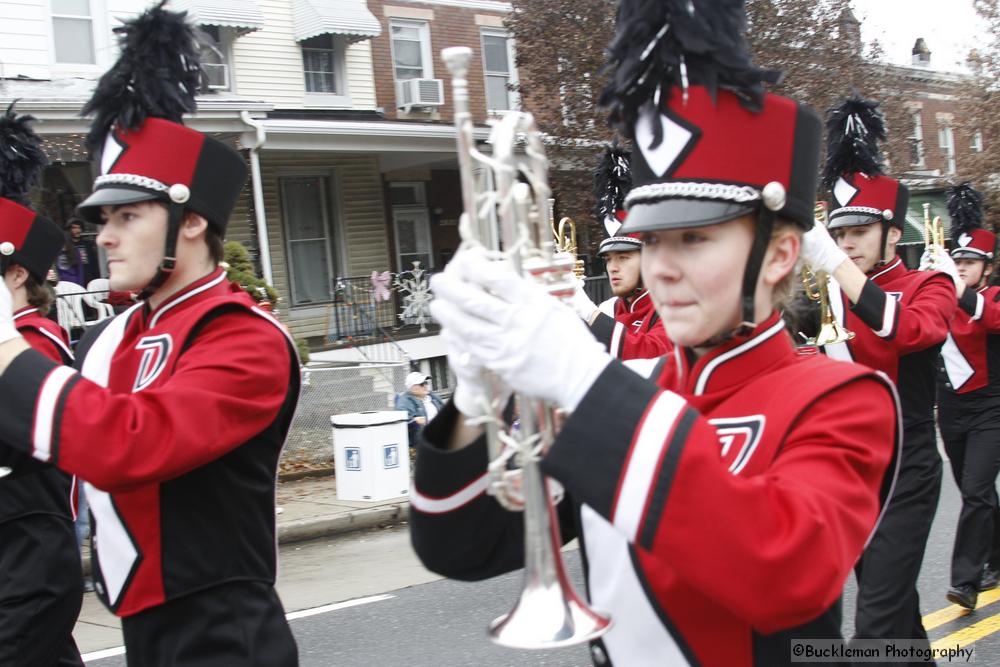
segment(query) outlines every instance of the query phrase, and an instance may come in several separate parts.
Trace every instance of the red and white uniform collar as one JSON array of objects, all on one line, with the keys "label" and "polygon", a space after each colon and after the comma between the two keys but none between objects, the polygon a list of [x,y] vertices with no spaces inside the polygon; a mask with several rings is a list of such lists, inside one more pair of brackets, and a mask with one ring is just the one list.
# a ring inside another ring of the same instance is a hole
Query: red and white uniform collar
[{"label": "red and white uniform collar", "polygon": [[672,352],[678,371],[677,390],[682,394],[699,396],[719,391],[728,391],[757,377],[758,371],[764,371],[784,359],[795,355],[795,350],[786,331],[786,324],[778,312],[774,312],[765,320],[757,325],[750,336],[735,338],[715,348],[692,364],[682,348],[676,346]]},{"label": "red and white uniform collar", "polygon": [[880,285],[896,279],[905,274],[909,271],[898,255],[886,263],[876,267],[867,274],[867,278]]},{"label": "red and white uniform collar", "polygon": [[228,289],[228,278],[224,268],[218,267],[215,271],[191,283],[176,293],[172,295],[154,309],[150,309],[147,301],[145,309],[148,328],[153,328],[171,313],[183,309],[183,305],[196,303],[202,299],[214,294],[223,292]]}]

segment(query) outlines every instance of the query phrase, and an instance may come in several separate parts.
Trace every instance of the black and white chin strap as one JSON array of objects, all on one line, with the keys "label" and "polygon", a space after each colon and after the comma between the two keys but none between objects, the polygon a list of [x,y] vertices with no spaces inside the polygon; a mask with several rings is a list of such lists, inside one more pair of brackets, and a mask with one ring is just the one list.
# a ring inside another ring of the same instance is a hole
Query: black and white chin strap
[{"label": "black and white chin strap", "polygon": [[162,286],[174,271],[176,266],[176,249],[179,230],[185,214],[185,202],[178,202],[172,201],[168,202],[168,223],[164,251],[164,256],[153,278],[142,290],[136,298],[138,302],[146,300]]}]

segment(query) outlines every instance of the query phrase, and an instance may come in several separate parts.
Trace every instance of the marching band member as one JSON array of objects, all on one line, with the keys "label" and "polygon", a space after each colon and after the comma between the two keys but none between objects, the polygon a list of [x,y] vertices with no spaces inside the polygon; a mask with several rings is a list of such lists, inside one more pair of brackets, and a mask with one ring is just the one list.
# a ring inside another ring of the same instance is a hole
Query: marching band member
[{"label": "marching band member", "polygon": [[[66,667],[83,664],[72,634],[82,603],[83,579],[80,555],[74,531],[72,502],[73,480],[61,471],[36,463],[7,451],[0,458],[14,464],[3,468],[9,475],[0,475],[0,664],[12,667]],[[0,118],[0,272],[12,298],[12,325],[28,344],[55,366],[73,363],[67,332],[45,316],[53,299],[45,284],[46,275],[62,248],[65,240],[58,225],[28,208],[27,192],[36,182],[46,159],[39,139],[30,126],[32,116],[16,116],[13,103]]]},{"label": "marching band member", "polygon": [[0,416],[5,446],[84,478],[95,526],[95,589],[106,606],[121,618],[129,665],[297,666],[297,649],[274,588],[276,569],[274,493],[277,463],[298,396],[299,370],[295,347],[281,324],[265,313],[219,267],[226,224],[247,175],[243,158],[229,146],[180,124],[183,112],[192,112],[200,74],[193,30],[180,15],[163,10],[163,2],[120,27],[122,52],[117,63],[101,80],[84,113],[96,113],[88,144],[100,150],[100,173],[91,196],[80,206],[80,215],[103,226],[96,240],[108,255],[110,289],[142,292],[139,304],[93,328],[79,345],[76,372],[32,351],[14,327],[9,291],[0,288]]},{"label": "marching band member", "polygon": [[996,577],[987,572],[993,534],[1000,526],[995,525],[996,492],[995,483],[1000,467],[1000,287],[988,287],[997,236],[982,227],[982,196],[966,182],[948,189],[948,208],[952,221],[952,236],[956,247],[950,252],[962,282],[959,286],[959,308],[951,322],[950,331],[941,352],[942,366],[937,380],[939,427],[955,480],[962,494],[962,507],[956,532],[951,567],[951,587],[947,594],[949,601],[969,609],[975,608],[978,592],[996,586]]},{"label": "marching band member", "polygon": [[580,287],[576,290],[572,303],[575,310],[588,325],[595,336],[616,358],[623,359],[654,358],[666,353],[669,348],[669,341],[657,314],[648,290],[643,286],[640,268],[641,242],[637,233],[627,234],[620,232],[625,215],[624,200],[631,186],[630,159],[628,152],[615,145],[606,150],[594,175],[594,191],[598,216],[603,222],[608,234],[599,246],[597,255],[604,259],[614,298],[610,315],[594,304]]},{"label": "marching band member", "polygon": [[888,509],[857,568],[859,587],[855,626],[858,639],[926,638],[920,614],[916,583],[940,490],[941,462],[936,446],[933,416],[936,359],[956,307],[955,284],[946,273],[908,270],[896,253],[907,210],[908,192],[905,186],[883,174],[878,142],[885,137],[884,120],[876,102],[852,98],[830,113],[828,120],[828,154],[824,184],[832,187],[833,200],[828,229],[818,224],[805,238],[802,255],[813,269],[827,272],[834,279],[830,289],[832,310],[840,323],[856,335],[852,341],[825,346],[826,354],[837,359],[853,360],[885,373],[896,382],[900,392],[904,427],[904,443],[899,475]]},{"label": "marching band member", "polygon": [[843,585],[878,518],[880,490],[896,450],[897,412],[892,384],[869,368],[796,353],[776,307],[793,277],[802,232],[812,226],[821,123],[816,113],[786,98],[763,93],[763,82],[778,74],[754,68],[745,51],[742,3],[623,0],[611,52],[614,71],[603,98],[617,127],[637,145],[625,232],[642,234],[642,276],[675,349],[663,358],[624,365],[605,351],[575,314],[501,261],[489,261],[481,251],[463,250],[434,281],[433,315],[442,324],[458,383],[452,402],[426,427],[418,447],[411,517],[412,544],[427,567],[455,579],[480,580],[523,566],[523,521],[485,494],[486,445],[479,426],[465,420],[489,413],[480,368],[488,368],[514,391],[543,399],[571,413],[541,465],[568,493],[560,507],[564,538],[580,537],[591,604],[614,618],[614,627],[591,647],[594,664],[645,665],[781,666],[791,664],[790,637],[840,637],[839,601]]}]

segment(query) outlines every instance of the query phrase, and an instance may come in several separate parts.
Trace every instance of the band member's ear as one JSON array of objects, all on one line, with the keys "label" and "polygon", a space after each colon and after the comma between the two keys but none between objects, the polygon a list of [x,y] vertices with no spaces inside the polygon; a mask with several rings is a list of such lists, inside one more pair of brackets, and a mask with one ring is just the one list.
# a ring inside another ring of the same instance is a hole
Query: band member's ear
[{"label": "band member's ear", "polygon": [[181,234],[187,239],[193,239],[205,233],[208,228],[208,221],[202,216],[193,212],[189,212],[185,215],[181,230]]},{"label": "band member's ear", "polygon": [[899,242],[901,238],[902,234],[902,230],[894,226],[891,226],[888,232],[887,239],[887,243],[895,244]]},{"label": "band member's ear", "polygon": [[793,271],[801,248],[801,233],[790,225],[775,232],[772,238],[762,271],[761,279],[766,284],[772,286],[776,285],[786,276]]}]

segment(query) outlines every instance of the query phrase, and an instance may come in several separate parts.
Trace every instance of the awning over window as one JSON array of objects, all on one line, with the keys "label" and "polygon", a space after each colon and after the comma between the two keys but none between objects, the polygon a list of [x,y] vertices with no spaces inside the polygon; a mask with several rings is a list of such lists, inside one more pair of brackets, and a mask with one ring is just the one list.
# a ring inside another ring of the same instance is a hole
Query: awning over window
[{"label": "awning over window", "polygon": [[293,0],[293,8],[295,39],[301,41],[324,34],[344,35],[351,41],[375,38],[381,34],[381,25],[374,15],[369,11],[364,0]]},{"label": "awning over window", "polygon": [[235,28],[243,32],[255,31],[264,27],[264,17],[255,0],[171,0],[170,8],[176,11],[187,11],[190,19],[196,24]]}]

